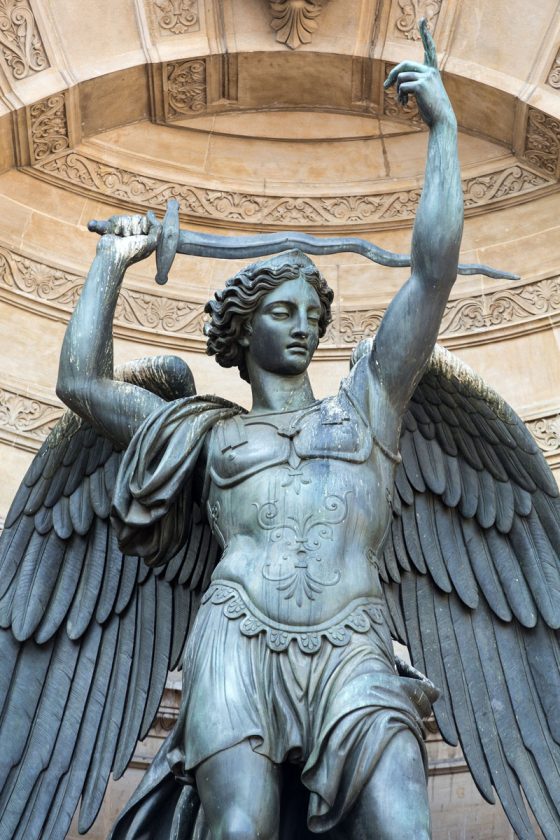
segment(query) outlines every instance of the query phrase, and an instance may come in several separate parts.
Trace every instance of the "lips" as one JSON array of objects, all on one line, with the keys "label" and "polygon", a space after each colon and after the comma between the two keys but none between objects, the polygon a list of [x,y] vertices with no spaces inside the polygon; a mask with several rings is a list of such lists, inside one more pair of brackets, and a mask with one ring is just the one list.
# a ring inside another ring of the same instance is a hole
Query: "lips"
[{"label": "lips", "polygon": [[300,343],[296,342],[294,342],[287,345],[287,349],[299,349],[304,351],[307,352],[308,348],[307,344]]}]

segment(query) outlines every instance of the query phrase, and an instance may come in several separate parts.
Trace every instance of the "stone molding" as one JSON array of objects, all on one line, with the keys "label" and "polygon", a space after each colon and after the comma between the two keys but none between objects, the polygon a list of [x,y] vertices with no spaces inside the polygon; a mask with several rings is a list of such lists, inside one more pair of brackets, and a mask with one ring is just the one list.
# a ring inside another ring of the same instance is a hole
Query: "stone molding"
[{"label": "stone molding", "polygon": [[560,465],[560,410],[554,410],[545,416],[531,419],[526,421],[528,428],[551,466],[556,466]]},{"label": "stone molding", "polygon": [[560,121],[542,111],[529,107],[525,142],[524,157],[533,165],[541,171],[554,178],[558,175],[560,155]]},{"label": "stone molding", "polygon": [[[449,301],[443,317],[440,339],[450,348],[482,343],[517,334],[547,329],[560,322],[560,276],[554,275],[522,283],[518,282],[510,287]],[[201,331],[205,320],[203,303],[123,286],[117,306],[115,324],[115,334],[131,339],[145,341],[148,333],[151,344],[203,352],[206,343]],[[83,275],[44,263],[0,245],[0,297],[25,309],[37,311],[54,319],[66,321],[75,305],[83,282]],[[376,332],[384,312],[384,307],[344,307],[334,306],[333,321],[318,350],[319,357],[345,357],[355,343]]]},{"label": "stone molding", "polygon": [[[307,196],[269,195],[207,188],[197,185],[172,183],[153,176],[121,168],[78,151],[66,151],[56,157],[40,162],[27,172],[74,189],[82,194],[92,195],[133,209],[149,207],[163,211],[169,198],[178,199],[183,219],[222,224],[242,224],[248,226],[282,228],[293,227],[318,229],[351,227],[392,227],[413,222],[421,192],[420,186],[354,195],[329,195]],[[468,176],[462,180],[466,214],[479,212],[487,206],[524,200],[536,191],[554,185],[554,179],[547,174],[535,172],[518,162],[505,165],[494,171]]]},{"label": "stone molding", "polygon": [[165,67],[164,86],[164,98],[165,116],[168,121],[199,113],[204,112],[207,106],[206,71],[206,61],[202,59],[195,59],[186,61],[167,63]]},{"label": "stone molding", "polygon": [[416,41],[420,41],[420,34],[418,30],[418,20],[423,17],[427,20],[431,32],[433,33],[436,27],[442,4],[442,0],[397,0],[397,16],[395,20],[395,34],[408,40]]},{"label": "stone molding", "polygon": [[164,37],[183,35],[190,32],[199,31],[200,27],[199,6],[199,0],[145,0],[147,12],[151,15],[154,23],[154,28],[158,34]]},{"label": "stone molding", "polygon": [[550,86],[555,89],[560,89],[560,49],[555,57],[547,77],[546,83]]},{"label": "stone molding", "polygon": [[0,0],[0,54],[2,58],[2,63],[8,74],[16,82],[49,68],[50,64],[29,0]]},{"label": "stone molding", "polygon": [[270,26],[276,33],[276,41],[294,50],[305,44],[310,44],[313,36],[318,27],[318,19],[327,0],[268,0],[272,16]]}]

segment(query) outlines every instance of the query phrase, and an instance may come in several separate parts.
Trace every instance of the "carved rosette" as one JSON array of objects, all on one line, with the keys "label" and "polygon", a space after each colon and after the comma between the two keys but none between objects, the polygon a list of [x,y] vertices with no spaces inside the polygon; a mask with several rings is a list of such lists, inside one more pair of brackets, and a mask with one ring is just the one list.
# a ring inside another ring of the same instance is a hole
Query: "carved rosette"
[{"label": "carved rosette", "polygon": [[311,43],[312,37],[318,26],[318,19],[327,0],[270,0],[270,9],[272,14],[271,27],[276,33],[276,40],[284,44],[291,49],[296,49],[305,44]]},{"label": "carved rosette", "polygon": [[65,95],[61,92],[48,97],[32,105],[29,109],[29,124],[31,139],[31,155],[33,163],[39,163],[71,147],[70,146],[65,99]]},{"label": "carved rosette", "polygon": [[560,49],[555,57],[547,78],[547,84],[556,89],[560,89]]},{"label": "carved rosette", "polygon": [[204,59],[191,60],[167,64],[166,71],[166,85],[165,94],[166,114],[169,119],[202,112],[206,109],[207,100],[206,87],[206,63]]},{"label": "carved rosette", "polygon": [[191,31],[197,31],[199,28],[199,11],[198,0],[148,0],[148,2],[153,4],[154,17],[158,31],[161,35],[166,36],[181,35]]},{"label": "carved rosette", "polygon": [[524,157],[531,163],[551,176],[556,177],[560,154],[560,121],[536,109],[529,109]]},{"label": "carved rosette", "polygon": [[418,28],[418,22],[421,17],[426,19],[432,32],[435,30],[439,14],[441,10],[442,0],[398,0],[399,14],[395,21],[395,27],[398,34],[409,40],[420,41],[420,34]]},{"label": "carved rosette", "polygon": [[21,80],[50,66],[46,52],[30,5],[29,0],[0,0],[0,50],[8,70],[16,81]]}]

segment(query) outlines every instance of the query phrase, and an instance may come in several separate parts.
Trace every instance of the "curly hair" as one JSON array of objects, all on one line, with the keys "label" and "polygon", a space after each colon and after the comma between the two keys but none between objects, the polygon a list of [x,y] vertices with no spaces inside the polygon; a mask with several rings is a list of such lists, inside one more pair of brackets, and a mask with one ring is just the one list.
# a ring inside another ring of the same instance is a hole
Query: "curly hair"
[{"label": "curly hair", "polygon": [[204,325],[204,332],[207,337],[207,354],[216,356],[217,362],[224,367],[238,367],[240,375],[244,380],[250,381],[245,360],[245,351],[239,341],[261,300],[266,294],[286,281],[296,279],[301,276],[314,288],[320,298],[319,338],[323,337],[331,320],[331,306],[334,294],[313,262],[300,251],[288,251],[265,261],[249,265],[227,281],[224,289],[216,292],[213,300],[208,301],[204,311],[210,314],[210,320]]}]

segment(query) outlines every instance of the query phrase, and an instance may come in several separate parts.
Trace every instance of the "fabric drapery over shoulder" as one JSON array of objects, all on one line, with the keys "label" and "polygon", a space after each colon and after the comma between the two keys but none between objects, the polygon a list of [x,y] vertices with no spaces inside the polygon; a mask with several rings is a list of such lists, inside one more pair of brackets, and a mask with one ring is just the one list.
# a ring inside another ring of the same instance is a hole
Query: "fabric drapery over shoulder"
[{"label": "fabric drapery over shoulder", "polygon": [[219,420],[228,418],[245,410],[235,404],[213,396],[199,396],[179,400],[166,404],[147,418],[136,432],[125,453],[118,473],[111,512],[112,523],[117,535],[120,548],[125,554],[141,556],[148,565],[157,565],[170,560],[184,544],[188,534],[192,499],[192,481],[194,469],[206,434]]}]

